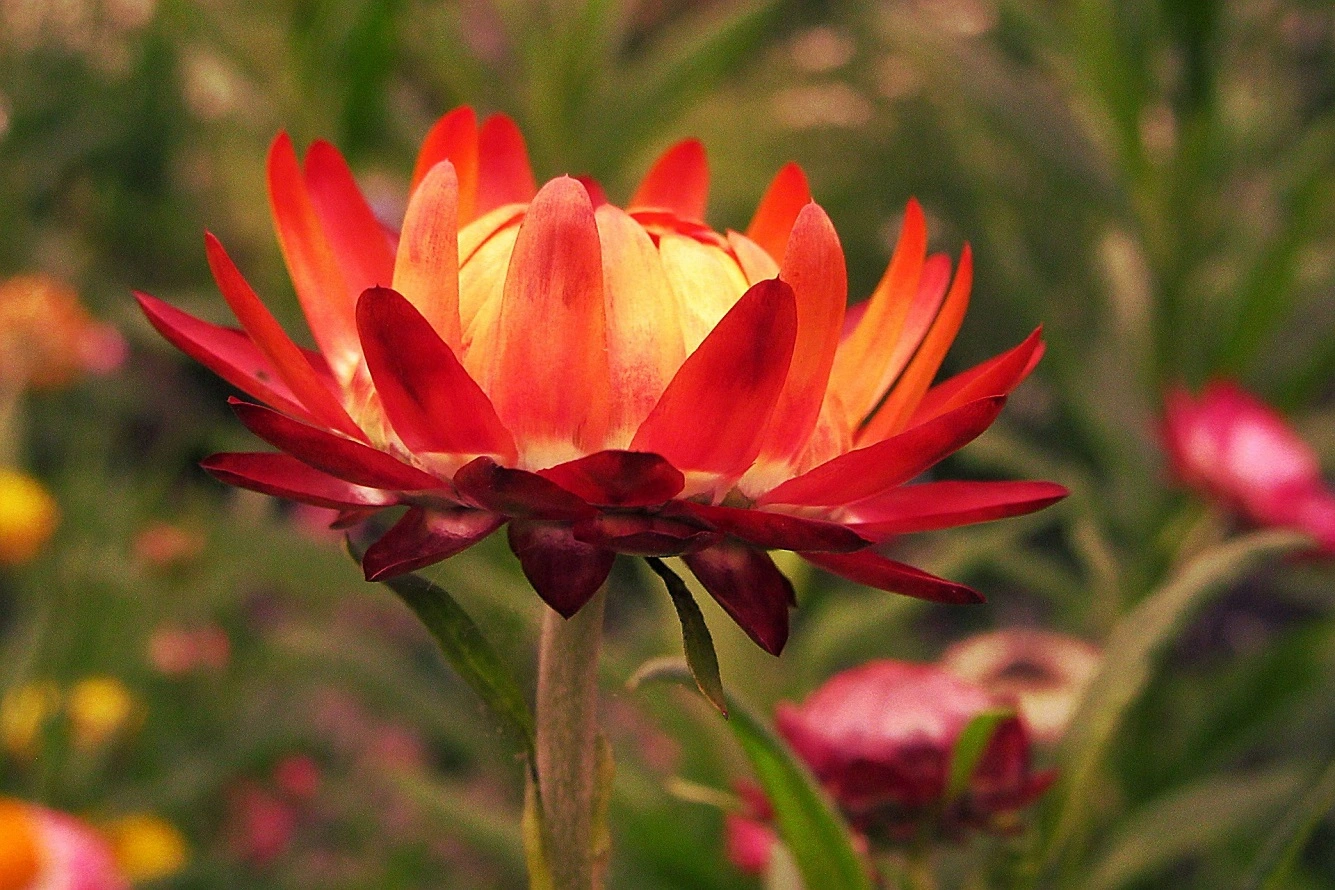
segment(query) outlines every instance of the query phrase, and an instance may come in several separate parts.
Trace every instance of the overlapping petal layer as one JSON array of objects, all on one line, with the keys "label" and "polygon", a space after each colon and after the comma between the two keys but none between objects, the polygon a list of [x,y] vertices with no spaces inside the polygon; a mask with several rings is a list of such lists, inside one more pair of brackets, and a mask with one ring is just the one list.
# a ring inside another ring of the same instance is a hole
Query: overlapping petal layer
[{"label": "overlapping petal layer", "polygon": [[206,242],[211,268],[242,329],[219,328],[141,294],[143,311],[165,337],[259,403],[236,402],[241,420],[280,453],[215,455],[204,466],[228,483],[339,510],[346,520],[394,505],[409,508],[364,557],[367,577],[384,578],[450,557],[504,525],[524,572],[542,598],[563,615],[574,614],[605,579],[616,554],[677,556],[758,644],[774,653],[784,646],[794,591],[765,551],[786,548],[845,578],[945,603],[977,601],[976,593],[885,557],[871,548],[892,535],[1013,515],[1046,506],[1065,492],[1050,483],[907,483],[985,430],[1042,353],[1038,332],[1008,353],[931,387],[966,308],[972,279],[968,248],[954,271],[946,255],[929,256],[923,211],[912,201],[890,267],[868,302],[847,310],[847,281],[839,238],[796,164],[777,175],[746,233],[717,233],[705,226],[709,173],[703,145],[688,139],[663,154],[624,210],[612,206],[594,183],[562,176],[538,188],[519,129],[503,115],[481,121],[466,107],[445,115],[427,136],[414,169],[406,214],[397,237],[374,216],[345,162],[327,142],[314,145],[302,163],[286,135],[275,140],[269,159],[269,189],[280,244],[319,353],[302,349],[281,329],[214,238]]}]

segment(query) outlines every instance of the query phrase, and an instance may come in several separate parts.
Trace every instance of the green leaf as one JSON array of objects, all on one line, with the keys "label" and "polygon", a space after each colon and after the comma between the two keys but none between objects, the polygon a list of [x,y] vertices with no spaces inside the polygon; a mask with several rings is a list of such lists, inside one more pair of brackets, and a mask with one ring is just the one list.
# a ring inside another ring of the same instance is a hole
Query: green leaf
[{"label": "green leaf", "polygon": [[[523,742],[530,765],[533,761],[535,735],[534,720],[522,688],[507,664],[489,643],[476,623],[445,589],[417,575],[405,574],[382,582],[399,596],[414,612],[434,637],[443,653],[460,676],[483,700],[508,729]],[[351,555],[359,561],[361,554],[350,540],[347,545]]]},{"label": "green leaf", "polygon": [[958,799],[967,791],[974,773],[997,729],[1003,721],[1013,718],[1014,714],[1012,710],[999,708],[982,712],[970,720],[959,737],[952,753],[945,796],[948,801]]},{"label": "green leaf", "polygon": [[[732,696],[726,696],[730,714],[729,726],[747,757],[775,812],[775,821],[780,835],[792,856],[808,890],[872,890],[869,874],[851,845],[851,831],[824,791],[804,765],[797,760],[786,745],[747,707]],[[684,683],[690,676],[689,669],[678,659],[655,659],[638,669],[628,685],[632,688],[651,680],[673,680]]]},{"label": "green leaf", "polygon": [[1125,715],[1149,683],[1157,661],[1188,620],[1218,591],[1243,576],[1262,560],[1311,545],[1306,537],[1287,531],[1266,530],[1245,535],[1199,554],[1117,624],[1106,645],[1099,672],[1088,689],[1073,720],[1062,749],[1060,804],[1056,824],[1041,852],[1043,871],[1054,868],[1083,828],[1103,761]]},{"label": "green leaf", "polygon": [[1268,836],[1260,854],[1239,887],[1243,890],[1279,890],[1290,885],[1286,882],[1290,870],[1313,833],[1335,806],[1335,760],[1333,760],[1304,792],[1300,798],[1287,808],[1287,816],[1278,822]]},{"label": "green leaf", "polygon": [[645,561],[664,582],[680,620],[686,661],[697,687],[704,697],[726,718],[728,710],[712,638],[700,609],[684,581],[660,559],[648,556]]},{"label": "green leaf", "polygon": [[1131,816],[1115,835],[1106,854],[1091,870],[1082,890],[1112,890],[1153,876],[1180,859],[1207,851],[1260,825],[1269,824],[1277,809],[1296,791],[1300,776],[1291,768],[1286,767],[1248,776],[1230,775],[1216,776],[1191,785],[1152,802]]}]

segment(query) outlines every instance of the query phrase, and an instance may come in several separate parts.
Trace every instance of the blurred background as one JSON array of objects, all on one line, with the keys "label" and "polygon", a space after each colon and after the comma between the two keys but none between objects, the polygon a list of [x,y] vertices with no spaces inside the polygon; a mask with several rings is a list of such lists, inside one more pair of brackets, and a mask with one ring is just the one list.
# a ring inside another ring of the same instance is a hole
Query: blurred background
[{"label": "blurred background", "polygon": [[[975,609],[932,605],[846,584],[789,564],[802,602],[785,655],[772,660],[707,603],[725,685],[760,711],[803,697],[835,671],[875,657],[930,661],[973,633],[1018,626],[1056,630],[1098,646],[1128,681],[1107,694],[1082,742],[1039,751],[1064,776],[1015,837],[962,839],[942,854],[945,886],[990,887],[1012,872],[1045,886],[1220,888],[1269,874],[1269,887],[1335,887],[1335,832],[1326,767],[1335,759],[1335,572],[1331,561],[1225,549],[1241,531],[1228,513],[1173,484],[1156,432],[1166,387],[1230,376],[1284,412],[1330,468],[1335,467],[1335,11],[1327,0],[855,0],[747,2],[724,0],[274,0],[0,0],[0,494],[7,544],[0,567],[0,793],[76,813],[106,832],[139,887],[522,888],[522,770],[513,746],[392,593],[364,582],[320,512],[223,487],[195,466],[206,454],[255,446],[225,406],[229,388],[153,334],[130,298],[140,288],[200,316],[232,324],[206,270],[202,231],[214,231],[290,331],[303,330],[269,220],[263,162],[274,134],[334,141],[385,218],[400,217],[417,145],[435,118],[460,103],[513,115],[526,135],[537,176],[589,173],[623,202],[658,152],[687,135],[702,138],[712,161],[711,225],[742,229],[776,169],[797,160],[841,234],[854,300],[870,292],[886,263],[909,195],[924,203],[933,250],[975,249],[975,298],[946,369],[962,370],[1045,325],[1048,355],[991,432],[940,468],[950,478],[1045,478],[1070,486],[1071,498],[1032,517],[903,539],[896,557],[979,588],[991,602]],[[718,715],[681,689],[621,690],[637,664],[682,646],[668,597],[638,561],[615,570],[603,667],[605,727],[616,755],[612,888],[747,887],[724,853],[723,814],[712,796],[750,773]],[[503,544],[493,540],[431,570],[530,677],[540,607]],[[1188,598],[1181,594],[1186,565],[1209,575]]]}]

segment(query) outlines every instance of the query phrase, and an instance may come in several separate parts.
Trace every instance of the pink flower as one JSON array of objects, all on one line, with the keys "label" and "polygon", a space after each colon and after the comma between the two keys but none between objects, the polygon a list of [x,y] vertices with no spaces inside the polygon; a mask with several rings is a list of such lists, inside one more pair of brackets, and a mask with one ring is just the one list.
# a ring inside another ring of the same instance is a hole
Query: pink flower
[{"label": "pink flower", "polygon": [[1165,446],[1175,475],[1185,484],[1224,504],[1252,524],[1293,529],[1311,535],[1324,553],[1335,554],[1335,493],[1325,484],[1315,452],[1276,411],[1230,381],[1216,381],[1207,385],[1196,400],[1183,388],[1176,388],[1167,395],[1162,431]]},{"label": "pink flower", "polygon": [[15,800],[0,798],[0,887],[39,890],[128,890],[129,884],[118,869],[109,842],[87,824],[66,814]]},{"label": "pink flower", "polygon": [[934,665],[880,660],[838,674],[799,705],[781,704],[775,713],[778,729],[843,809],[853,827],[873,838],[903,841],[927,826],[944,835],[955,835],[968,827],[1000,832],[1012,827],[1016,814],[1045,790],[1054,776],[1030,770],[1030,737],[1018,717],[1006,717],[998,724],[963,793],[955,799],[946,799],[950,763],[961,734],[972,719],[1005,704],[986,690]]}]

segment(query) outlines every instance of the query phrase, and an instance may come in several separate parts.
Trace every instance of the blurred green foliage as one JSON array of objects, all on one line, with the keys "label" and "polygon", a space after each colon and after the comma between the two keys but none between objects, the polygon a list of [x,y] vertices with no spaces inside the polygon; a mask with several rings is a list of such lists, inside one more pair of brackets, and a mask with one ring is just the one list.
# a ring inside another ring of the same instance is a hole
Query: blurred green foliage
[{"label": "blurred green foliage", "polygon": [[[939,854],[945,886],[1114,887],[1324,887],[1335,883],[1330,763],[1335,761],[1335,624],[1331,565],[1278,560],[1275,537],[1230,538],[1229,522],[1169,486],[1154,434],[1164,386],[1233,375],[1289,411],[1331,468],[1335,450],[1335,9],[1321,0],[866,0],[469,0],[465,2],[90,0],[0,3],[0,276],[39,270],[70,282],[132,341],[132,358],[118,373],[59,393],[27,394],[9,434],[22,464],[55,491],[65,519],[41,560],[0,574],[0,691],[114,676],[133,693],[138,715],[105,745],[79,747],[59,706],[39,719],[31,750],[0,752],[0,791],[106,819],[142,810],[164,815],[187,835],[190,864],[161,887],[523,887],[521,766],[507,737],[389,591],[362,582],[336,542],[301,511],[219,487],[193,466],[207,452],[249,446],[223,405],[226,388],[154,337],[128,296],[140,287],[204,317],[225,318],[204,264],[201,230],[215,231],[291,330],[300,325],[269,222],[262,164],[278,130],[339,144],[378,210],[400,213],[415,147],[435,117],[461,102],[514,115],[526,134],[538,176],[591,172],[623,199],[656,152],[683,135],[700,135],[711,152],[713,222],[740,228],[780,163],[799,160],[842,236],[855,298],[870,291],[884,265],[907,196],[923,200],[935,249],[976,248],[976,297],[949,365],[962,369],[1046,325],[1048,356],[993,430],[946,466],[957,476],[1054,478],[1074,491],[1064,504],[1029,518],[912,538],[899,548],[910,562],[980,587],[992,605],[962,610],[910,601],[795,570],[802,605],[784,658],[766,657],[706,602],[725,687],[758,709],[804,694],[836,670],[872,657],[934,659],[948,642],[989,627],[1036,623],[1109,645],[1109,659],[1070,744],[1050,757],[1065,777],[1017,838],[973,840]],[[672,777],[722,789],[748,774],[744,756],[712,709],[682,690],[620,688],[644,659],[681,652],[671,601],[645,568],[626,562],[614,573],[604,673],[606,731],[617,757],[612,888],[733,888],[745,882],[723,858],[719,809],[672,796]],[[501,545],[479,547],[432,570],[527,678],[540,608]],[[164,673],[152,641],[178,629],[221,628],[230,642],[225,663]],[[258,801],[290,822],[289,839],[271,856],[246,845]],[[310,800],[283,789],[274,768],[292,754],[315,759],[320,787]],[[187,544],[157,551],[165,527]]]}]

